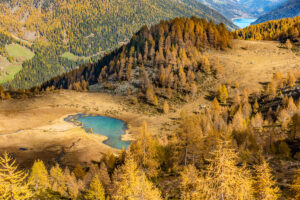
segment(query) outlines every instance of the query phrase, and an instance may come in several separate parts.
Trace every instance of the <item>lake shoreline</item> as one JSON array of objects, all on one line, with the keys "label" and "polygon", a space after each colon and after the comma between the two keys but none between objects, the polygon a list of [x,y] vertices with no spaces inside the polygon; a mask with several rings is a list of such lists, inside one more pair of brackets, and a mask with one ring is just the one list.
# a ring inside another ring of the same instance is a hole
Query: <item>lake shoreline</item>
[{"label": "lake shoreline", "polygon": [[[133,134],[131,132],[131,128],[132,126],[125,120],[124,120],[120,117],[114,117],[106,115],[91,113],[75,113],[77,114],[72,114],[64,117],[64,118],[61,119],[66,122],[71,123],[75,126],[80,127],[88,134],[92,134],[99,135],[106,137],[107,139],[103,141],[103,144],[108,145],[110,148],[119,149],[111,146],[105,143],[105,142],[110,138],[101,133],[95,132],[94,131],[92,128],[87,128],[86,125],[78,120],[81,117],[96,117],[98,116],[103,117],[110,118],[122,121],[125,125],[126,127],[124,131],[124,134],[121,134],[120,140],[124,142],[131,142],[135,140],[135,138]],[[93,130],[92,131],[91,133],[89,129]]]}]

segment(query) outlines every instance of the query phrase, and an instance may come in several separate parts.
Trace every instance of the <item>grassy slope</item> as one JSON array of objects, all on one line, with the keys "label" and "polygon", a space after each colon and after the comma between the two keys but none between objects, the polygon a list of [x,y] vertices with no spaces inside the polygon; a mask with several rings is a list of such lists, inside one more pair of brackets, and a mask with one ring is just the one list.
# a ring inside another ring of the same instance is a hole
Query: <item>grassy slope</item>
[{"label": "grassy slope", "polygon": [[27,60],[33,58],[34,54],[34,53],[27,48],[19,45],[17,44],[11,44],[9,45],[6,46],[7,53],[8,51],[9,56],[11,56],[17,59],[23,59]]},{"label": "grassy slope", "polygon": [[9,63],[5,57],[1,57],[0,60],[1,60],[0,63],[1,64],[0,69],[0,84],[2,84],[8,82],[8,81],[13,79],[15,74],[16,74],[22,69],[22,65],[23,61],[33,58],[34,54],[34,53],[27,48],[19,45],[20,44],[10,44],[5,47],[8,54],[8,56],[10,56],[16,59],[16,60],[11,63]]},{"label": "grassy slope", "polygon": [[70,52],[66,52],[62,54],[61,57],[74,61],[76,61],[82,59],[86,61],[87,61],[91,58],[83,56],[77,56],[73,54]]}]

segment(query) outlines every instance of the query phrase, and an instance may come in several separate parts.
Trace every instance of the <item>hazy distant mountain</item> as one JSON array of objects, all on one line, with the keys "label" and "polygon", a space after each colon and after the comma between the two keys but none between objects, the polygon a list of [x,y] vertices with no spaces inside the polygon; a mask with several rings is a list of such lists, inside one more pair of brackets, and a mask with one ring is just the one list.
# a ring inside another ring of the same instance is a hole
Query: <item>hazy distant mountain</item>
[{"label": "hazy distant mountain", "polygon": [[298,16],[300,15],[300,0],[288,0],[288,1],[264,15],[263,15],[256,20],[253,24],[256,24],[271,20],[275,20],[283,18],[293,17]]},{"label": "hazy distant mountain", "polygon": [[266,13],[279,5],[283,2],[287,1],[285,0],[198,0],[201,2],[216,10],[229,19],[235,18],[250,17],[257,17],[265,13]]}]

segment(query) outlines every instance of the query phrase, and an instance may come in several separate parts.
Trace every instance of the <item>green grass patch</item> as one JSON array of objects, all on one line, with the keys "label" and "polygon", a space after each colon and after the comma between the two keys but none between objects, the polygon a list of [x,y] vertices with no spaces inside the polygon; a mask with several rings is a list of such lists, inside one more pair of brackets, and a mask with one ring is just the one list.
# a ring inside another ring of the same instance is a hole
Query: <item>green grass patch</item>
[{"label": "green grass patch", "polygon": [[75,61],[76,60],[76,56],[73,54],[69,52],[65,52],[65,53],[61,55],[61,57],[71,60]]},{"label": "green grass patch", "polygon": [[17,44],[9,44],[11,45],[7,45],[6,48],[7,51],[9,56],[11,56],[17,59],[19,58],[28,59],[32,59],[35,54],[27,48]]},{"label": "green grass patch", "polygon": [[61,57],[74,61],[76,61],[82,59],[86,61],[87,61],[91,58],[83,56],[77,56],[73,54],[70,52],[66,52],[62,54]]},{"label": "green grass patch", "polygon": [[6,72],[2,72],[2,74],[0,74],[0,84],[2,84],[8,82],[8,81],[13,79],[15,74],[19,72],[22,68],[22,66],[20,65],[12,65],[14,64],[7,66],[5,70],[6,70]]}]

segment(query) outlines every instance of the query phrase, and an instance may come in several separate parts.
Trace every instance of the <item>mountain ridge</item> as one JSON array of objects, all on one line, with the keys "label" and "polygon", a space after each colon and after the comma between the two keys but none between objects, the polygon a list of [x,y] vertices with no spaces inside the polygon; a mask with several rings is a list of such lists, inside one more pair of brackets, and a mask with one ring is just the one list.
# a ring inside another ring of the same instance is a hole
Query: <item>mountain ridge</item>
[{"label": "mountain ridge", "polygon": [[257,24],[272,20],[276,20],[284,18],[291,18],[300,15],[300,1],[296,0],[288,0],[288,1],[282,4],[276,8],[265,14],[261,16],[254,22],[251,24]]},{"label": "mountain ridge", "polygon": [[259,1],[247,0],[197,0],[212,8],[216,10],[223,15],[229,19],[240,18],[255,18],[271,10],[278,5],[287,0],[261,0]]}]

